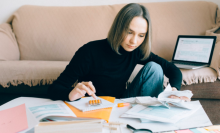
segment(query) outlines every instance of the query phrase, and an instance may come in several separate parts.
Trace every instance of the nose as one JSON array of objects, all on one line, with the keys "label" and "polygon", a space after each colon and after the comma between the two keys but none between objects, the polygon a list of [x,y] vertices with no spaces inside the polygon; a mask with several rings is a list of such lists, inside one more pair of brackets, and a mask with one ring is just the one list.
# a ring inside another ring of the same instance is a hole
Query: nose
[{"label": "nose", "polygon": [[131,45],[132,44],[136,44],[137,42],[137,36],[133,36],[130,40]]}]

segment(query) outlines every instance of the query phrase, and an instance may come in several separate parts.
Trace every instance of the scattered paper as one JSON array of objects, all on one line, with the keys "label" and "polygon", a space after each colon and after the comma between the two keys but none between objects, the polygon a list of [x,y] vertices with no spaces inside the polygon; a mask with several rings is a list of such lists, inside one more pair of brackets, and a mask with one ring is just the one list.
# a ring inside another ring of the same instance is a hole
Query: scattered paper
[{"label": "scattered paper", "polygon": [[164,91],[172,91],[172,88],[170,84],[168,84]]},{"label": "scattered paper", "polygon": [[174,95],[180,97],[180,96],[184,96],[188,98],[191,98],[193,94],[192,93],[190,90],[186,90],[182,91],[163,91],[163,92],[159,94],[158,99],[161,101],[170,101],[170,99],[173,99],[171,100],[175,102],[179,102],[182,100],[178,99],[167,98],[171,95]]},{"label": "scattered paper", "polygon": [[136,98],[122,98],[124,99],[119,99],[121,100],[128,103],[136,103]]},{"label": "scattered paper", "polygon": [[174,95],[180,97],[180,96],[184,96],[190,99],[191,99],[191,98],[193,95],[191,91],[190,90],[178,91],[169,91],[170,89],[168,88],[171,88],[169,84],[166,89],[161,93],[160,93],[158,97],[158,101],[159,101],[165,106],[169,108],[170,107],[169,103],[170,104],[180,107],[188,109],[193,109],[193,107],[190,102],[186,102],[180,99],[175,99],[169,98],[169,96]]},{"label": "scattered paper", "polygon": [[28,128],[28,124],[27,120],[26,109],[25,104],[20,104],[22,105],[17,106],[7,109],[0,111],[0,132],[3,133],[13,133],[18,132],[24,130]]},{"label": "scattered paper", "polygon": [[192,96],[193,95],[191,91],[190,90],[180,91],[172,91],[170,84],[168,84],[164,91],[159,94],[158,98],[154,97],[146,96],[131,98],[129,98],[119,99],[125,102],[132,103],[134,103],[149,106],[160,106],[162,105],[168,108],[170,108],[170,104],[174,105],[172,106],[177,106],[183,108],[189,109],[193,109],[193,105],[189,102],[182,101],[181,99],[177,99],[167,98],[171,95],[179,96],[185,96],[189,98],[189,100]]},{"label": "scattered paper", "polygon": [[50,116],[65,116],[76,117],[76,116],[68,107],[63,101],[55,101],[51,102],[47,102],[42,104],[40,104],[34,106],[30,106],[29,109],[39,122],[42,118],[44,118]]},{"label": "scattered paper", "polygon": [[190,110],[177,107],[170,107],[170,109],[167,108],[163,106],[148,106],[148,107],[138,104],[123,114],[122,113],[121,117],[138,118],[146,119],[154,121],[164,122],[171,123],[175,123],[182,119],[191,115],[198,110],[202,106],[197,102],[199,101],[193,101],[192,104],[194,104],[194,109],[192,109]]}]

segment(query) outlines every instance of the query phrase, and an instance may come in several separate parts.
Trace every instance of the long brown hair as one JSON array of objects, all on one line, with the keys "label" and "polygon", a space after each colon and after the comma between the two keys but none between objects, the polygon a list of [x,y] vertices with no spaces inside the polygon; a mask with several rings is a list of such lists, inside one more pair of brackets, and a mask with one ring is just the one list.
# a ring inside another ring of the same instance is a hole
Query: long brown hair
[{"label": "long brown hair", "polygon": [[107,39],[111,46],[114,51],[119,54],[119,49],[121,44],[126,37],[128,32],[130,23],[134,17],[138,17],[136,16],[142,17],[147,20],[148,25],[148,29],[147,34],[143,42],[139,47],[143,55],[142,61],[143,60],[149,57],[151,50],[151,38],[152,30],[150,16],[148,10],[142,5],[135,3],[131,3],[129,4],[128,4],[121,9],[115,18],[113,23],[109,31]]}]

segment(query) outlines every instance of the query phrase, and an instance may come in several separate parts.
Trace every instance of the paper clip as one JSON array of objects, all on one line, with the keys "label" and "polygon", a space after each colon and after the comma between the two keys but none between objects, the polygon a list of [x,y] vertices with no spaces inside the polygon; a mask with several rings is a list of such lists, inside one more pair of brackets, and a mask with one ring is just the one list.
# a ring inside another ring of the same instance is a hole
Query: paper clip
[{"label": "paper clip", "polygon": [[101,99],[96,99],[98,100],[89,100],[89,105],[92,106],[101,105],[102,103]]}]

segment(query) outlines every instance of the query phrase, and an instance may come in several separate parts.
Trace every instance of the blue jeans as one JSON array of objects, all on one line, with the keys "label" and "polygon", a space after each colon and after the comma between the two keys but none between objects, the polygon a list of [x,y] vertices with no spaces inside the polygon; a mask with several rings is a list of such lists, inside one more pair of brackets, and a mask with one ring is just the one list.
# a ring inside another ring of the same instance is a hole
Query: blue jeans
[{"label": "blue jeans", "polygon": [[150,62],[143,66],[143,67],[139,72],[132,82],[128,87],[124,93],[123,92],[122,98],[127,98],[131,97],[144,96],[158,97],[158,96],[163,90],[163,82],[164,78],[163,71],[161,67],[161,66],[154,62]]}]

